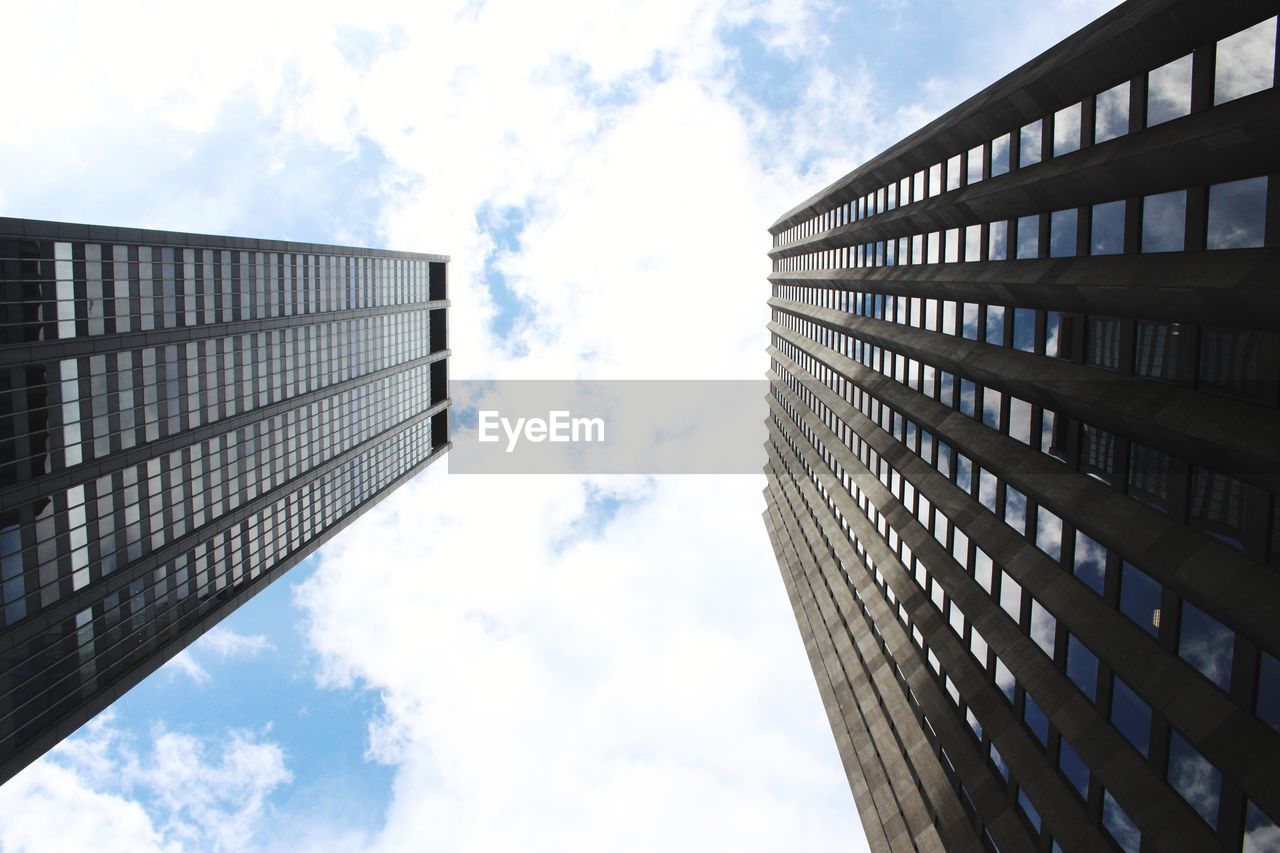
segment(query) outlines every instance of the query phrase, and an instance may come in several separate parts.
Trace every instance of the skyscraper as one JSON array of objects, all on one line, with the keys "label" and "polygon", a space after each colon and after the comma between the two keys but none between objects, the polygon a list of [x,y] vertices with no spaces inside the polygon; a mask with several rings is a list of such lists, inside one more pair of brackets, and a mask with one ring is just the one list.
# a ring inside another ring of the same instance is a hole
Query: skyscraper
[{"label": "skyscraper", "polygon": [[98,712],[449,448],[445,256],[0,218],[0,378],[0,782],[8,778]]},{"label": "skyscraper", "polygon": [[1280,850],[1280,411],[1280,91],[1276,87],[1276,3],[1139,0],[1122,5],[786,213],[773,225],[770,428],[766,522],[872,850]]}]

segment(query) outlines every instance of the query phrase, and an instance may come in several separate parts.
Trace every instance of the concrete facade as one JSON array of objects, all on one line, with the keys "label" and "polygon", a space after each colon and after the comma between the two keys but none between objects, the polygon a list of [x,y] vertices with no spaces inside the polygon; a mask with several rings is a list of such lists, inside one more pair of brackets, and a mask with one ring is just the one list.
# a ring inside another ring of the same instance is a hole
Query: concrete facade
[{"label": "concrete facade", "polygon": [[1280,90],[1277,85],[1276,3],[1152,1],[1121,6],[791,210],[773,224],[770,429],[766,523],[872,849],[1204,851],[1280,849],[1280,458],[1280,290]]},{"label": "concrete facade", "polygon": [[0,620],[0,783],[65,737],[449,449],[447,366],[447,256],[0,218],[0,376],[0,564],[4,571]]}]

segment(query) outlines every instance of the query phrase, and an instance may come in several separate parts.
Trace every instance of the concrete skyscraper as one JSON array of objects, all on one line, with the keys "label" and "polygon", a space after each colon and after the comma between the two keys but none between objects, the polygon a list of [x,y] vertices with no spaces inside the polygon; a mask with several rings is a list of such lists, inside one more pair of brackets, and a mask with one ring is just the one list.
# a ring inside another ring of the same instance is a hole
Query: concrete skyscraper
[{"label": "concrete skyscraper", "polygon": [[446,330],[446,256],[0,218],[0,599],[0,781],[9,778],[445,452],[449,446]]},{"label": "concrete skyscraper", "polygon": [[1276,3],[1136,0],[1127,2],[786,213],[773,225],[770,428],[766,522],[872,850],[1260,851],[1280,849],[1280,199],[1280,91],[1276,85]]}]

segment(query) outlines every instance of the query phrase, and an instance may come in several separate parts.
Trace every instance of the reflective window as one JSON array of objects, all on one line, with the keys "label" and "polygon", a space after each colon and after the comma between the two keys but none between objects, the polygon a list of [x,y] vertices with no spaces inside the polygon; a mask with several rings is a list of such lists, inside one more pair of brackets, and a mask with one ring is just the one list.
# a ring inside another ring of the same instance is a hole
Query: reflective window
[{"label": "reflective window", "polygon": [[962,322],[961,333],[962,337],[973,340],[978,340],[978,326],[979,306],[975,303],[963,303],[961,321]]},{"label": "reflective window", "polygon": [[1028,692],[1025,698],[1023,719],[1026,724],[1040,742],[1042,747],[1047,746],[1049,734],[1049,718]]},{"label": "reflective window", "polygon": [[959,189],[961,181],[961,155],[957,154],[948,160],[946,166],[946,187],[947,191]]},{"label": "reflective window", "polygon": [[1214,93],[1215,105],[1266,89],[1273,85],[1276,44],[1276,18],[1272,17],[1240,32],[1219,41],[1216,46]]},{"label": "reflective window", "polygon": [[993,743],[989,746],[989,753],[990,759],[1000,774],[1007,783],[1009,780],[1009,769],[1003,758]]},{"label": "reflective window", "polygon": [[1078,213],[1076,208],[1052,212],[1050,220],[1049,257],[1069,257],[1075,255]]},{"label": "reflective window", "polygon": [[1088,767],[1066,740],[1062,739],[1060,743],[1059,752],[1058,767],[1082,799],[1088,800],[1089,773]]},{"label": "reflective window", "polygon": [[1017,397],[1009,397],[1009,419],[1007,431],[1011,437],[1027,445],[1031,445],[1032,427],[1032,409],[1029,403]]},{"label": "reflective window", "polygon": [[1141,845],[1141,834],[1136,825],[1123,810],[1115,800],[1109,791],[1103,791],[1103,826],[1125,853],[1139,853]]},{"label": "reflective window", "polygon": [[1241,531],[1243,526],[1246,496],[1246,486],[1240,481],[1221,473],[1194,465],[1192,473],[1191,500],[1191,514],[1193,526],[1234,548],[1243,548]]},{"label": "reflective window", "polygon": [[1153,636],[1157,636],[1161,617],[1160,611],[1162,594],[1162,588],[1159,583],[1127,561],[1122,561],[1120,596],[1120,609],[1133,621]]},{"label": "reflective window", "polygon": [[1067,633],[1067,675],[1091,701],[1096,701],[1096,693],[1099,662],[1097,656],[1073,634]]},{"label": "reflective window", "polygon": [[1148,755],[1152,714],[1150,706],[1135,693],[1123,680],[1116,676],[1113,681],[1110,722],[1144,756]]},{"label": "reflective window", "polygon": [[981,225],[968,225],[964,230],[964,260],[967,262],[975,262],[981,260]]},{"label": "reflective window", "polygon": [[1191,105],[1191,90],[1192,56],[1187,55],[1150,72],[1148,78],[1147,126],[1151,127],[1189,114]]},{"label": "reflective window", "polygon": [[1002,571],[1000,587],[1000,605],[1015,623],[1020,623],[1022,599],[1022,587],[1006,572]]},{"label": "reflective window", "polygon": [[1033,259],[1039,257],[1039,223],[1040,217],[1036,215],[1032,215],[1017,219],[1016,246],[1016,259]]},{"label": "reflective window", "polygon": [[1189,602],[1183,601],[1181,611],[1178,652],[1180,656],[1225,691],[1229,691],[1235,638],[1233,631]]},{"label": "reflective window", "polygon": [[995,139],[991,143],[991,176],[993,177],[1007,173],[1010,166],[1009,157],[1010,135],[1006,134]]},{"label": "reflective window", "polygon": [[973,184],[982,180],[983,157],[983,146],[979,145],[971,149],[968,153],[967,158],[967,184]]},{"label": "reflective window", "polygon": [[1030,631],[1031,637],[1048,657],[1053,658],[1055,652],[1057,623],[1055,617],[1037,601],[1033,599],[1031,605],[1031,618]]},{"label": "reflective window", "polygon": [[1186,216],[1186,190],[1172,192],[1149,196],[1143,198],[1141,252],[1183,251]]},{"label": "reflective window", "polygon": [[1280,848],[1280,827],[1255,804],[1251,800],[1247,802],[1242,853],[1273,853]]},{"label": "reflective window", "polygon": [[1038,812],[1034,807],[1023,789],[1020,788],[1018,794],[1018,802],[1019,806],[1037,833],[1040,832],[1042,823],[1041,818]]},{"label": "reflective window", "polygon": [[1035,340],[1035,310],[1026,308],[1015,308],[1013,312],[1013,339],[1012,344],[1014,348],[1026,352],[1034,352]]},{"label": "reflective window", "polygon": [[1090,253],[1096,255],[1118,254],[1124,252],[1124,234],[1125,202],[1121,200],[1092,206]]},{"label": "reflective window", "polygon": [[1255,712],[1259,718],[1276,730],[1280,732],[1280,661],[1265,652],[1260,652],[1261,659],[1258,680],[1257,702]]},{"label": "reflective window", "polygon": [[1005,308],[1001,306],[990,305],[987,309],[985,333],[985,343],[1003,347],[1004,342]]},{"label": "reflective window", "polygon": [[1128,133],[1129,117],[1129,105],[1130,83],[1126,81],[1096,96],[1094,143],[1100,143]]},{"label": "reflective window", "polygon": [[1056,157],[1079,150],[1081,139],[1081,126],[1082,104],[1078,103],[1058,111],[1054,114],[1053,127],[1053,147],[1052,156]]},{"label": "reflective window", "polygon": [[1086,333],[1086,353],[1085,362],[1092,366],[1118,371],[1121,367],[1121,336],[1122,332],[1121,319],[1112,317],[1089,316],[1087,320]]},{"label": "reflective window", "polygon": [[1008,256],[1008,243],[1007,239],[1008,227],[1007,221],[1000,221],[989,224],[988,260],[1006,260]]},{"label": "reflective window", "polygon": [[995,682],[1010,703],[1014,701],[1016,682],[1012,674],[997,655],[995,658]]},{"label": "reflective window", "polygon": [[1275,334],[1256,331],[1202,326],[1201,333],[1198,382],[1201,386],[1220,392],[1253,399],[1273,397],[1275,386],[1275,374],[1265,375],[1263,363],[1274,362],[1277,343]]},{"label": "reflective window", "polygon": [[1061,558],[1062,522],[1061,518],[1043,506],[1037,508],[1036,546],[1056,561]]},{"label": "reflective window", "polygon": [[1200,815],[1209,825],[1216,828],[1222,780],[1220,771],[1193,747],[1176,731],[1171,731],[1167,780]]},{"label": "reflective window", "polygon": [[932,197],[938,195],[942,192],[942,164],[938,163],[929,168],[929,196]]},{"label": "reflective window", "polygon": [[982,421],[984,425],[992,429],[1000,429],[1002,393],[989,387],[984,389],[983,400]]},{"label": "reflective window", "polygon": [[1263,176],[1211,186],[1209,190],[1208,223],[1206,247],[1212,249],[1253,248],[1263,247],[1266,212],[1267,178]]},{"label": "reflective window", "polygon": [[1181,324],[1140,320],[1136,324],[1136,346],[1135,373],[1141,376],[1169,381],[1175,381],[1180,378],[1179,363],[1179,338],[1181,334]]},{"label": "reflective window", "polygon": [[1022,168],[1039,163],[1042,158],[1043,120],[1037,120],[1022,127],[1020,133],[1019,167]]}]

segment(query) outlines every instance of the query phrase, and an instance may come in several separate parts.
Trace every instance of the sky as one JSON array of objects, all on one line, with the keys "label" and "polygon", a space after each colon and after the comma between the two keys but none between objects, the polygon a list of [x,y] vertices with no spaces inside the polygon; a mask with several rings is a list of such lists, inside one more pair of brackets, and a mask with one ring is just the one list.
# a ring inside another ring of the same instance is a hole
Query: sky
[{"label": "sky", "polygon": [[[1113,6],[1096,0],[1033,4],[948,0],[644,0],[316,3],[225,2],[216,6],[153,2],[19,4],[7,11],[0,75],[21,85],[0,131],[0,215],[387,248],[449,254],[451,375],[456,379],[759,379],[766,369],[769,225],[783,212]],[[862,829],[762,522],[764,476],[563,477],[449,475],[447,459],[424,472],[0,790],[0,850],[724,850],[866,849]]]}]

